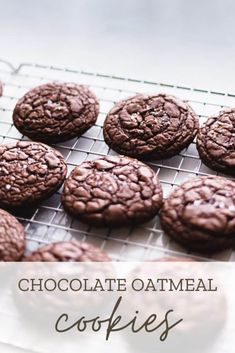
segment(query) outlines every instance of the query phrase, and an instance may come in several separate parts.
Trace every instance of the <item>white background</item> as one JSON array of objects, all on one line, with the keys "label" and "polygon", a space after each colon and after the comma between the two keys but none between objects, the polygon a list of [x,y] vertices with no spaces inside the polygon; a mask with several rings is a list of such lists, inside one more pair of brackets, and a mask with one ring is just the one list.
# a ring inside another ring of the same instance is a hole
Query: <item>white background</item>
[{"label": "white background", "polygon": [[0,57],[6,58],[16,63],[26,61],[58,65],[98,72],[104,72],[118,75],[143,78],[158,81],[226,91],[235,93],[235,0],[98,0],[0,0]]}]

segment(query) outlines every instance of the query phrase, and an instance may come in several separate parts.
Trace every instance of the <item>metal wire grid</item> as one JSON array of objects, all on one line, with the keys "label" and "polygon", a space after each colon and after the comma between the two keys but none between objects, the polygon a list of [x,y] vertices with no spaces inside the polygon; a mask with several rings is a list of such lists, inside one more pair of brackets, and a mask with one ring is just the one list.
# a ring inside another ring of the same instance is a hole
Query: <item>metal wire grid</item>
[{"label": "metal wire grid", "polygon": [[[115,102],[138,92],[164,92],[175,95],[188,101],[199,116],[201,125],[210,115],[219,112],[223,107],[235,106],[235,95],[180,86],[111,76],[94,73],[45,66],[34,64],[22,64],[16,69],[0,61],[0,78],[4,85],[4,94],[0,101],[0,144],[27,138],[21,135],[12,124],[12,111],[18,99],[31,88],[40,84],[54,80],[87,84],[97,96],[100,102],[100,113],[96,124],[80,138],[54,145],[63,155],[68,165],[69,172],[77,165],[86,160],[90,160],[105,155],[115,155],[116,153],[108,148],[103,139],[102,127],[106,114]],[[138,227],[129,227],[114,229],[89,227],[71,217],[63,211],[60,200],[60,191],[45,201],[37,208],[24,210],[16,215],[24,224],[27,237],[27,247],[28,251],[35,249],[41,244],[74,238],[92,243],[106,251],[113,259],[118,260],[138,261],[149,260],[167,255],[189,255],[183,248],[171,240],[162,232],[158,217]],[[153,161],[149,163],[159,176],[163,188],[164,196],[168,195],[173,186],[196,175],[219,174],[204,166],[199,157],[194,142],[177,156],[163,161]],[[216,259],[230,261],[235,257],[233,251],[226,251],[212,257]]]}]

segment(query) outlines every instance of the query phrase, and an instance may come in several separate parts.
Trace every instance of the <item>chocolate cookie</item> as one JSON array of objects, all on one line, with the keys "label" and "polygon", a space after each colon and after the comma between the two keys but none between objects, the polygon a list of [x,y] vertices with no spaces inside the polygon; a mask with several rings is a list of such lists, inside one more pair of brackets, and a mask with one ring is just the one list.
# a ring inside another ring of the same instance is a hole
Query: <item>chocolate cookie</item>
[{"label": "chocolate cookie", "polygon": [[160,215],[162,227],[169,236],[189,249],[209,253],[222,250],[233,246],[235,242],[235,182],[222,177],[208,176],[203,176],[188,180],[173,190],[169,197],[165,200],[163,208]]},{"label": "chocolate cookie", "polygon": [[86,161],[74,169],[65,183],[62,199],[63,204],[68,211],[78,217],[83,222],[99,226],[120,226],[130,224],[136,224],[148,220],[158,213],[162,203],[162,190],[157,177],[151,168],[137,160],[122,156],[106,156],[93,161]]},{"label": "chocolate cookie", "polygon": [[210,117],[199,131],[199,134],[197,140],[197,148],[200,156],[203,162],[209,167],[218,171],[235,175],[235,109],[228,109],[228,110],[220,112],[218,116]]},{"label": "chocolate cookie", "polygon": [[25,257],[23,261],[34,262],[68,262],[66,261],[75,262],[103,262],[110,261],[109,257],[103,252],[98,248],[91,245],[87,243],[84,243],[74,240],[67,242],[63,242],[51,243],[42,247]]},{"label": "chocolate cookie", "polygon": [[99,104],[93,93],[85,86],[72,83],[62,83],[56,82],[42,85],[33,89],[24,95],[18,102],[13,113],[13,120],[16,127],[21,133],[34,140],[50,143],[55,143],[71,139],[80,136],[92,126],[96,121],[99,110]]},{"label": "chocolate cookie", "polygon": [[17,219],[7,212],[0,209],[0,261],[6,261],[8,262],[13,261],[17,261],[23,256],[25,244],[25,237],[24,230],[23,226],[19,223]]},{"label": "chocolate cookie", "polygon": [[18,141],[12,144],[0,145],[0,205],[3,207],[14,207],[37,202],[46,198],[53,194],[62,184],[66,176],[67,168],[62,155],[54,149],[46,145],[35,142]]},{"label": "chocolate cookie", "polygon": [[161,159],[175,155],[192,142],[197,132],[199,125],[197,116],[189,105],[175,97],[164,94],[147,95],[139,94],[135,96],[116,103],[107,116],[104,125],[104,138],[109,147],[121,154],[139,158]]}]

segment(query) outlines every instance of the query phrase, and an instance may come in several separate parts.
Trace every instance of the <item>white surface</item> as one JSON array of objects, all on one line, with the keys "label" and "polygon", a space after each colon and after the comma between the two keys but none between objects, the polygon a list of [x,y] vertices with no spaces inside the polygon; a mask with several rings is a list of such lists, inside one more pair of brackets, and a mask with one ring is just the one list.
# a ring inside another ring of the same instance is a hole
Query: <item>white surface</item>
[{"label": "white surface", "polygon": [[122,75],[193,86],[235,92],[235,43],[234,39],[235,31],[234,13],[235,7],[234,0],[122,0],[42,0],[38,1],[26,0],[0,0],[0,21],[1,25],[0,38],[1,48],[0,55],[16,63],[27,61],[51,64]]}]

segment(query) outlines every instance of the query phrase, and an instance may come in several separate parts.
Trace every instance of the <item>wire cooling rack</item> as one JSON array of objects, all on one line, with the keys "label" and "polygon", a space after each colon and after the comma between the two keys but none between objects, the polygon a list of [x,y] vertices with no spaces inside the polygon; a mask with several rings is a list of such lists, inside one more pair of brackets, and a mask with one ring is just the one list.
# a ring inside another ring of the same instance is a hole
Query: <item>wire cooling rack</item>
[{"label": "wire cooling rack", "polygon": [[[95,73],[46,66],[35,64],[22,64],[16,69],[9,63],[0,60],[0,78],[3,83],[3,95],[0,99],[0,143],[7,143],[16,140],[28,140],[17,131],[12,122],[12,112],[18,99],[31,88],[41,84],[55,80],[60,81],[74,82],[88,85],[97,96],[100,102],[100,113],[96,124],[81,137],[54,146],[63,154],[68,165],[69,172],[77,165],[86,160],[91,160],[104,155],[115,155],[116,153],[108,148],[103,139],[102,127],[106,114],[116,101],[132,95],[138,92],[150,93],[163,92],[175,95],[189,102],[200,118],[200,125],[211,115],[219,112],[222,108],[235,105],[235,94],[229,94],[181,86],[106,75]],[[197,254],[191,254],[167,237],[161,229],[158,217],[138,227],[129,227],[113,229],[105,228],[98,228],[87,226],[65,213],[60,201],[60,191],[34,209],[30,208],[16,215],[25,227],[27,238],[27,251],[33,250],[42,244],[74,238],[91,243],[103,249],[115,260],[141,261],[153,259],[164,256],[188,255],[197,257]],[[195,142],[176,156],[166,160],[148,163],[158,175],[162,184],[164,196],[168,195],[173,186],[197,175],[218,174],[205,166],[198,157]],[[234,252],[230,250],[214,255],[214,259],[230,261],[235,259]]]}]

